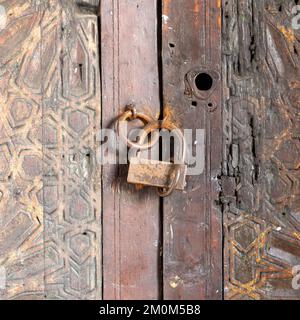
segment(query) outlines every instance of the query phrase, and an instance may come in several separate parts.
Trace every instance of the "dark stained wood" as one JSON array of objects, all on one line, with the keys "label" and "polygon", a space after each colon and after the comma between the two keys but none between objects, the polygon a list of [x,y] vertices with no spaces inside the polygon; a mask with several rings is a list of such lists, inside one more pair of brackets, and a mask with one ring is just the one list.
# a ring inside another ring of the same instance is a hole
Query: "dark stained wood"
[{"label": "dark stained wood", "polygon": [[222,200],[224,209],[225,249],[224,271],[225,275],[225,299],[300,299],[300,291],[292,289],[293,267],[300,264],[299,183],[299,109],[300,67],[299,50],[300,32],[292,29],[292,11],[295,1],[288,0],[280,1],[231,0],[223,2],[224,16],[223,44],[224,49],[223,62],[224,96],[225,100],[223,116],[224,130],[224,150],[222,188]]},{"label": "dark stained wood", "polygon": [[[157,299],[159,295],[159,200],[155,192],[147,188],[139,191],[134,186],[127,184],[128,166],[105,165],[103,169],[103,235],[104,263],[103,267],[104,299]],[[142,0],[113,0],[102,2],[101,10],[102,48],[103,125],[106,129],[111,126],[111,122],[115,119],[128,103],[135,103],[138,110],[146,112],[156,116],[160,109],[158,82],[156,1]]]},{"label": "dark stained wood", "polygon": [[[220,207],[215,203],[218,198],[218,176],[221,172],[221,150],[222,134],[221,113],[222,109],[220,76],[221,72],[221,2],[214,0],[176,1],[163,0],[163,87],[164,105],[172,108],[176,116],[181,120],[182,128],[195,130],[200,129],[205,130],[205,149],[200,151],[205,153],[205,167],[204,172],[187,178],[187,187],[184,193],[176,192],[164,201],[164,299],[220,299],[222,295],[222,221]],[[214,79],[213,88],[209,91],[200,91],[195,88],[194,76],[206,71]],[[193,142],[195,152],[195,138]]]}]

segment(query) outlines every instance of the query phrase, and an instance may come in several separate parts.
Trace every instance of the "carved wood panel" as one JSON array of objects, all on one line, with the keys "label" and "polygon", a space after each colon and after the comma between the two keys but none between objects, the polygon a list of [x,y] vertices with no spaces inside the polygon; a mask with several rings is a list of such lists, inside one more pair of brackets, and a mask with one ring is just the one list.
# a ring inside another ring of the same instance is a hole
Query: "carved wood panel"
[{"label": "carved wood panel", "polygon": [[299,75],[300,62],[298,54],[299,50],[299,33],[292,29],[292,11],[295,1],[278,1],[232,0],[223,2],[224,11],[223,54],[224,89],[226,100],[224,106],[224,155],[222,185],[223,189],[222,200],[224,207],[225,253],[224,269],[225,273],[225,286],[224,290],[226,299],[300,299],[299,292],[292,287],[293,267],[300,264],[299,209]]},{"label": "carved wood panel", "polygon": [[98,42],[98,20],[96,15],[82,9],[72,1],[0,1],[8,16],[7,26],[0,33],[1,76],[0,80],[1,96],[0,140],[1,156],[0,176],[1,182],[0,202],[1,216],[0,247],[0,264],[5,276],[5,289],[1,290],[1,298],[34,299],[97,299],[101,297],[101,202],[100,173],[95,164],[96,134],[100,127],[100,94]]},{"label": "carved wood panel", "polygon": [[[300,299],[299,291],[292,287],[293,267],[300,265],[299,151],[300,31],[292,28],[295,0],[192,0],[182,1],[116,0],[104,1],[90,0],[0,0],[0,299],[102,299],[180,299]],[[139,190],[125,183],[128,167],[124,165],[100,165],[97,161],[100,128],[111,128],[115,119],[128,103],[134,103],[138,109],[157,117],[160,112],[172,109],[183,129],[201,129],[205,134],[189,145],[190,151],[202,151],[204,164],[202,172],[188,177],[185,193],[176,192],[167,200],[160,200],[153,189],[146,188]],[[204,75],[207,79],[203,82],[197,78]]]}]

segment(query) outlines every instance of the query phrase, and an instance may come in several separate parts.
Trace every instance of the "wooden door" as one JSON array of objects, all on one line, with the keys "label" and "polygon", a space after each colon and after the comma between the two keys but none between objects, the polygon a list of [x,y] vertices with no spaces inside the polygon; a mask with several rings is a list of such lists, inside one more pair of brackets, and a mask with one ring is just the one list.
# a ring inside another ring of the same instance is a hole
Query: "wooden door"
[{"label": "wooden door", "polygon": [[300,299],[299,292],[293,280],[300,262],[299,221],[299,72],[300,63],[299,56],[299,31],[293,28],[292,22],[295,16],[295,1],[254,1],[223,1],[223,76],[224,82],[223,126],[224,130],[222,192],[225,237],[224,260],[224,291],[226,299]]},{"label": "wooden door", "polygon": [[98,299],[102,296],[101,283],[101,168],[95,165],[96,135],[101,125],[101,121],[98,19],[94,7],[78,6],[71,1],[30,1],[17,0],[0,2],[5,11],[7,19],[5,28],[1,32],[1,77],[0,81],[1,93],[1,181],[0,190],[1,226],[0,245],[2,273],[5,277],[0,296],[5,299]]},{"label": "wooden door", "polygon": [[[218,196],[218,174],[220,174],[221,152],[221,83],[220,79],[221,61],[220,3],[215,1],[133,1],[106,1],[101,6],[102,36],[102,77],[103,111],[105,128],[123,110],[125,105],[134,102],[138,108],[155,116],[170,106],[183,127],[205,130],[206,143],[200,151],[206,154],[205,173],[188,178],[188,189],[183,193],[177,193],[165,200],[159,199],[155,191],[146,188],[138,192],[134,186],[126,185],[127,166],[119,167],[116,175],[116,166],[105,166],[103,170],[103,199],[104,297],[112,299],[193,299],[222,298],[222,255],[221,212],[214,199]],[[200,66],[204,72],[216,72],[218,79],[206,100],[199,98],[187,91],[197,90],[186,78],[187,73],[198,72]],[[210,157],[211,151],[215,154],[214,159]]]},{"label": "wooden door", "polygon": [[[291,26],[295,13],[295,1],[286,0],[22,0],[0,0],[0,299],[240,299],[299,299],[299,291],[295,286],[295,268],[300,265],[299,171],[299,32]],[[126,182],[128,166],[99,163],[99,149],[103,143],[99,133],[101,129],[113,128],[114,122],[126,105],[133,102],[139,110],[157,117],[171,110],[182,128],[193,131],[188,148],[192,155],[201,154],[201,164],[187,178],[187,189],[162,200],[152,188],[138,189]]]}]

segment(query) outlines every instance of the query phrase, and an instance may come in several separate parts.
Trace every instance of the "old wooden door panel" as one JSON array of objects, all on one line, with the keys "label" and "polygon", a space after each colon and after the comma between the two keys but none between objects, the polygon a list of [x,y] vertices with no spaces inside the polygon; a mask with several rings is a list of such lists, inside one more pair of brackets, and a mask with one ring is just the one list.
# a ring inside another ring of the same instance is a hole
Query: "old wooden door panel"
[{"label": "old wooden door panel", "polygon": [[2,298],[32,299],[36,298],[87,299],[101,299],[101,197],[98,173],[93,161],[95,150],[96,133],[100,126],[100,93],[97,16],[75,7],[75,2],[51,0],[42,2],[28,1],[1,1],[0,3],[5,9],[8,17],[7,26],[0,32],[1,52],[1,76],[0,81],[2,110],[0,124],[1,172],[0,198],[1,220],[0,247],[0,266],[5,276],[5,283],[0,292]]},{"label": "old wooden door panel", "polygon": [[[159,265],[160,257],[159,220],[159,200],[155,192],[147,188],[139,191],[126,183],[128,169],[127,165],[105,165],[103,169],[103,237],[104,259],[103,263],[104,299],[158,299],[160,294],[159,284],[160,280]],[[113,0],[103,2],[101,8],[101,19],[102,31],[101,42],[103,113],[103,127],[108,128],[128,103],[135,103],[138,110],[142,110],[155,116],[160,112],[157,54],[157,9],[155,0]]]},{"label": "old wooden door panel", "polygon": [[[216,0],[174,1],[164,0],[163,5],[163,86],[164,106],[170,106],[184,129],[192,129],[194,136],[190,148],[194,156],[198,151],[198,160],[202,158],[199,153],[205,153],[205,165],[202,171],[188,177],[186,192],[182,193],[177,192],[164,201],[164,299],[220,299],[222,295],[222,225],[221,212],[216,201],[219,192],[218,177],[221,171],[221,148],[222,136],[221,113],[222,108],[221,101],[221,2]],[[196,75],[214,77],[212,87],[207,91],[195,82]],[[196,130],[204,130],[205,140],[205,148],[200,139],[195,138]]]},{"label": "old wooden door panel", "polygon": [[[47,48],[47,42],[54,52],[53,59],[50,64],[54,73],[43,71],[43,133],[44,183],[45,258],[53,261],[46,264],[46,292],[47,298],[81,299],[100,299],[102,290],[101,281],[101,177],[99,168],[96,164],[96,135],[99,131],[101,123],[100,110],[99,44],[97,6],[88,9],[71,1],[51,1],[43,19],[42,40],[42,47]],[[53,143],[51,139],[55,133],[58,139]],[[56,203],[53,203],[53,195],[57,193]],[[51,40],[51,31],[54,36]]]},{"label": "old wooden door panel", "polygon": [[1,30],[0,37],[1,76],[0,81],[1,100],[0,131],[0,227],[0,264],[2,279],[0,294],[1,299],[13,298],[31,294],[32,298],[44,296],[44,256],[43,233],[44,228],[42,204],[37,200],[37,194],[43,188],[42,177],[42,147],[40,143],[33,142],[30,137],[42,122],[41,66],[40,59],[36,59],[33,69],[28,72],[29,63],[34,63],[31,53],[35,50],[36,55],[40,57],[41,51],[38,45],[41,40],[39,23],[42,13],[23,1],[1,1],[0,4],[4,7],[8,18],[5,28]]},{"label": "old wooden door panel", "polygon": [[222,202],[224,206],[225,234],[225,259],[224,263],[225,279],[225,299],[300,299],[299,291],[292,289],[293,267],[300,264],[299,183],[299,95],[300,82],[299,33],[292,29],[292,11],[295,1],[279,1],[231,0],[223,1],[224,13],[224,56],[223,60],[224,72],[224,93],[227,98],[224,107],[224,135],[223,188]]},{"label": "old wooden door panel", "polygon": [[[299,90],[300,86],[299,31],[291,29],[292,11],[295,0],[193,0],[187,1],[111,0],[102,2],[99,19],[99,0],[48,0],[42,1],[0,0],[0,5],[5,8],[7,20],[0,31],[0,299],[101,299],[103,290],[105,299],[220,299],[224,288],[225,299],[300,299],[299,291],[292,289],[293,267],[300,264],[299,185]],[[127,166],[97,165],[96,154],[99,142],[97,134],[101,128],[109,128],[125,105],[133,102],[140,109],[158,116],[160,109],[172,108],[184,129],[203,130],[204,135],[191,141],[190,148],[205,153],[204,170],[188,178],[187,190],[183,193],[177,192],[162,202],[152,189],[137,190],[126,183]],[[222,283],[222,209],[224,220],[224,283]],[[210,89],[205,88],[209,81],[196,80],[199,74],[212,77]],[[222,58],[221,53],[221,4],[223,8]],[[160,30],[162,4],[162,35]]]}]

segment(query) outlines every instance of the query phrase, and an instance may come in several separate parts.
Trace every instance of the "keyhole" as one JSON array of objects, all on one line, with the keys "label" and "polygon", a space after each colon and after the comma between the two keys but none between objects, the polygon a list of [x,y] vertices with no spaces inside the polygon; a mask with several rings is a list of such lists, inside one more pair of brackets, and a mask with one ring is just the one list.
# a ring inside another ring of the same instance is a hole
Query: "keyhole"
[{"label": "keyhole", "polygon": [[201,73],[197,75],[195,79],[195,84],[198,90],[201,91],[207,91],[211,89],[213,85],[213,80],[211,76],[209,74],[205,73]]}]

